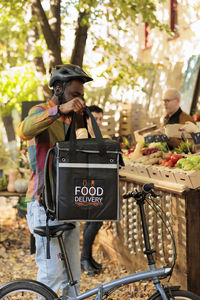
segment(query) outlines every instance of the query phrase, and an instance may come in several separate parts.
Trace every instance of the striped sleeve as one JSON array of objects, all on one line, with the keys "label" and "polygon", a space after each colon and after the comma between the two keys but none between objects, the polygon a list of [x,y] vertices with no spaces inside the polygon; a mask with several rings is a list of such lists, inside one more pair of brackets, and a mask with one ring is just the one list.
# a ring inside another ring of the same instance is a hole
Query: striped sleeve
[{"label": "striped sleeve", "polygon": [[50,107],[46,104],[41,104],[33,107],[29,112],[27,117],[18,125],[17,129],[17,133],[19,137],[23,140],[29,140],[40,133],[46,129],[56,120],[61,116],[58,112],[58,107],[56,106]]}]

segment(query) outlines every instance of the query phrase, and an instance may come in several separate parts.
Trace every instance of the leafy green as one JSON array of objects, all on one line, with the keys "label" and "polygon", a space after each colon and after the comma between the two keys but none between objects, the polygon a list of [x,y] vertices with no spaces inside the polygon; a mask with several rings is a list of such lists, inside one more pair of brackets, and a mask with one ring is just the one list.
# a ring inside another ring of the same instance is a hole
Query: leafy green
[{"label": "leafy green", "polygon": [[150,148],[158,148],[159,151],[162,151],[167,153],[169,150],[168,146],[166,142],[153,142],[155,143],[151,143],[147,146]]},{"label": "leafy green", "polygon": [[190,142],[185,142],[181,141],[179,147],[175,148],[174,147],[174,152],[178,153],[179,154],[184,153],[186,154],[192,152],[192,143]]}]

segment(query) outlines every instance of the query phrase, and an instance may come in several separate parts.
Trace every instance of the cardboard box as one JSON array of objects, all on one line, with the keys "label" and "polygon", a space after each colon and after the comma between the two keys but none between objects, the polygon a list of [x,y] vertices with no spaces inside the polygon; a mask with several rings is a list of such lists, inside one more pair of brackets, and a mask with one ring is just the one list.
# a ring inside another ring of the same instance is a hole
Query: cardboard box
[{"label": "cardboard box", "polygon": [[130,168],[130,172],[134,174],[135,175],[139,175],[138,166],[137,168],[138,164],[133,164],[135,163],[131,164]]},{"label": "cardboard box", "polygon": [[168,137],[168,138],[172,137],[176,138],[180,138],[181,140],[181,135],[183,132],[186,139],[190,138],[191,140],[191,134],[185,131],[179,129],[184,126],[182,125],[184,124],[169,124],[164,127],[165,131],[165,133]]},{"label": "cardboard box", "polygon": [[189,188],[194,189],[200,187],[200,171],[186,171],[179,169],[181,170],[176,170],[176,172],[174,172],[175,177],[177,182],[178,183],[182,184]]},{"label": "cardboard box", "polygon": [[156,128],[157,130],[157,125],[153,125],[149,127],[148,127],[135,131],[134,132],[135,140],[137,141],[141,140],[141,137],[145,137],[144,136],[149,134],[150,136],[150,133],[155,132]]},{"label": "cardboard box", "polygon": [[150,177],[148,169],[149,167],[149,165],[145,165],[141,163],[142,164],[138,164],[136,165],[137,169],[138,175],[144,177],[148,177],[148,178]]},{"label": "cardboard box", "polygon": [[126,164],[125,166],[121,168],[124,172],[132,173],[134,175],[139,175],[138,172],[137,168],[137,164],[131,163],[130,164]]},{"label": "cardboard box", "polygon": [[164,167],[165,168],[161,167],[161,171],[160,169],[162,176],[162,180],[169,182],[173,182],[173,183],[177,182],[175,177],[175,173],[174,171],[176,170],[168,168]]},{"label": "cardboard box", "polygon": [[148,169],[149,174],[150,178],[158,180],[164,180],[162,179],[161,166],[150,166]]}]

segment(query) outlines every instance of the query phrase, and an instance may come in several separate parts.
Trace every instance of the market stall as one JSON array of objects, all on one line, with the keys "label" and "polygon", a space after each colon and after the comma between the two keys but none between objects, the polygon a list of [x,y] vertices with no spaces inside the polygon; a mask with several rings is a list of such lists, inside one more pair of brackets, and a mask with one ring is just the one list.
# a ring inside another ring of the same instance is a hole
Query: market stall
[{"label": "market stall", "polygon": [[[200,233],[200,173],[199,169],[200,163],[200,156],[196,153],[191,153],[191,148],[187,151],[183,152],[183,148],[189,146],[189,142],[185,140],[185,144],[181,143],[180,153],[173,153],[167,149],[158,149],[161,146],[165,146],[165,143],[157,143],[158,148],[154,151],[152,145],[143,145],[137,144],[133,152],[129,152],[129,158],[125,158],[126,166],[120,170],[120,189],[121,195],[137,187],[139,191],[144,183],[154,183],[156,193],[162,195],[162,198],[156,199],[157,202],[168,217],[173,228],[177,250],[177,260],[173,275],[170,282],[174,285],[180,284],[183,289],[187,289],[199,295],[200,295]],[[144,248],[138,208],[134,200],[132,199],[123,200],[121,196],[121,221],[117,223],[113,222],[105,225],[99,234],[99,241],[105,251],[112,259],[114,258],[121,262],[130,271],[138,271],[145,268],[146,258],[143,253]],[[146,210],[152,246],[156,251],[156,261],[159,266],[163,266],[173,262],[173,247],[170,235],[159,216],[154,213],[151,207],[147,204]]]}]

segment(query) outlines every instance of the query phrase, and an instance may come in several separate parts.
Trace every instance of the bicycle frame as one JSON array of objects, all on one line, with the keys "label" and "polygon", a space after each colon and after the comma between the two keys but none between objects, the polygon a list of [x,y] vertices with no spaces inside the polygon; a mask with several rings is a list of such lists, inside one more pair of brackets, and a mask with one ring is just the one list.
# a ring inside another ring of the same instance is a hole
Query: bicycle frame
[{"label": "bicycle frame", "polygon": [[158,268],[158,269],[152,266],[151,265],[151,270],[144,271],[129,275],[125,277],[120,278],[104,284],[100,285],[97,287],[81,294],[76,296],[75,298],[67,298],[70,300],[74,299],[79,300],[85,299],[90,297],[94,295],[97,295],[95,299],[98,300],[102,299],[102,296],[107,294],[110,290],[121,287],[128,284],[136,282],[141,281],[152,279],[153,279],[155,285],[157,290],[158,290],[163,299],[163,300],[167,300],[167,298],[163,288],[160,284],[159,281],[159,277],[164,277],[168,276],[171,272],[171,268]]},{"label": "bicycle frame", "polygon": [[[155,251],[151,248],[149,236],[148,227],[146,221],[146,217],[144,209],[144,205],[147,194],[152,190],[152,186],[148,186],[147,191],[140,192],[134,193],[129,193],[123,196],[125,198],[134,197],[140,209],[140,213],[142,225],[143,233],[145,244],[145,249],[144,253],[147,257],[149,268],[149,270],[132,274],[122,278],[100,285],[100,286],[83,293],[78,296],[74,287],[73,280],[70,268],[69,263],[66,264],[65,259],[64,260],[65,266],[68,274],[68,278],[70,278],[72,283],[70,286],[73,297],[67,299],[71,299],[81,300],[89,297],[95,295],[97,295],[95,299],[98,300],[102,299],[102,296],[108,294],[112,289],[116,289],[125,285],[132,283],[151,279],[153,282],[156,289],[161,296],[163,300],[167,300],[167,297],[163,288],[160,283],[160,278],[166,277],[172,273],[173,268],[170,267],[156,268],[155,261],[153,255]],[[63,243],[59,242],[63,253],[63,257],[67,258],[64,247]],[[62,239],[61,235],[58,239]],[[156,196],[155,194],[152,195]]]},{"label": "bicycle frame", "polygon": [[[120,287],[133,283],[147,280],[151,280],[154,284],[155,288],[157,292],[150,296],[149,300],[161,299],[164,300],[174,299],[174,297],[178,299],[199,300],[200,297],[188,291],[180,290],[180,286],[174,286],[164,287],[160,284],[160,280],[172,274],[176,258],[176,250],[175,243],[172,231],[168,231],[171,235],[174,246],[174,264],[170,267],[157,268],[153,256],[154,250],[151,248],[148,229],[146,222],[146,218],[144,209],[144,205],[147,194],[154,198],[158,196],[152,191],[153,187],[153,184],[144,184],[142,192],[130,192],[123,196],[124,198],[128,198],[132,197],[136,199],[137,204],[139,205],[144,239],[145,243],[145,249],[144,253],[147,257],[148,261],[149,269],[141,272],[136,273],[102,284],[95,288],[89,290],[78,295],[75,287],[77,282],[73,278],[69,262],[65,248],[62,235],[64,231],[72,229],[72,224],[63,224],[56,226],[51,226],[51,237],[57,237],[59,242],[61,252],[60,256],[63,261],[69,279],[68,283],[71,293],[71,297],[66,296],[68,300],[81,300],[96,295],[95,300],[101,300],[104,296],[108,296]],[[17,280],[6,284],[0,288],[0,297],[7,296],[14,292],[32,292],[45,299],[64,300],[64,298],[58,296],[47,286],[37,281],[25,279],[27,280]],[[33,231],[42,236],[46,236],[46,226],[42,226]],[[164,224],[166,225],[165,221],[163,220]],[[153,209],[157,212],[159,211]]]}]

